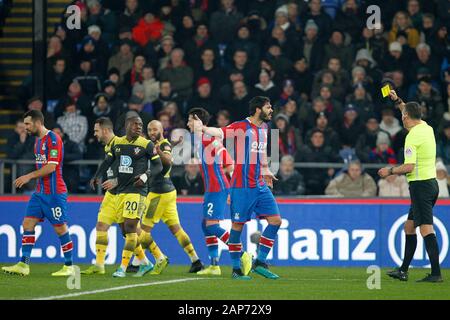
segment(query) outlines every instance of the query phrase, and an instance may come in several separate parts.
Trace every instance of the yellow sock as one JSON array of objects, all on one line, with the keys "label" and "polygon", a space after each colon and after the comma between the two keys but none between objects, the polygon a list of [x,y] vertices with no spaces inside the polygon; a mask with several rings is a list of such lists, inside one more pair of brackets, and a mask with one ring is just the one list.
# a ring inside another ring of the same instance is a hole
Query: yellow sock
[{"label": "yellow sock", "polygon": [[175,236],[179,243],[191,260],[191,262],[195,262],[199,259],[193,246],[189,237],[183,229],[180,229],[176,234],[175,232]]},{"label": "yellow sock", "polygon": [[106,252],[108,243],[108,233],[104,231],[97,231],[96,234],[96,265],[101,266],[103,266],[105,263]]},{"label": "yellow sock", "polygon": [[141,245],[139,244],[134,251],[134,254],[139,260],[144,261],[147,259],[144,251]]},{"label": "yellow sock", "polygon": [[130,233],[126,234],[125,244],[122,253],[122,257],[121,266],[123,270],[127,270],[126,269],[131,259],[137,243],[137,233]]},{"label": "yellow sock", "polygon": [[151,253],[154,256],[155,260],[161,260],[164,256],[160,249],[152,237],[150,233],[143,230],[142,231],[139,237],[139,240],[141,244],[144,249],[148,249]]}]

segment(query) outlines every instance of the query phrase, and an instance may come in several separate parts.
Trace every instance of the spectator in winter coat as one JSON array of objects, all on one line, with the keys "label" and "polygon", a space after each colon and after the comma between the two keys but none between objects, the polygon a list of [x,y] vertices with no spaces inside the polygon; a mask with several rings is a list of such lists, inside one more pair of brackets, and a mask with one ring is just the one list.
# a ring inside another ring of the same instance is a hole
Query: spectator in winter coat
[{"label": "spectator in winter coat", "polygon": [[294,159],[291,155],[286,155],[281,158],[280,165],[280,169],[276,176],[278,180],[274,182],[273,191],[275,195],[293,196],[296,195],[303,195],[305,191],[305,188],[302,175],[294,168]]},{"label": "spectator in winter coat", "polygon": [[405,176],[401,175],[390,175],[384,179],[380,179],[378,182],[379,192],[378,196],[383,197],[400,197],[405,198],[409,197],[409,186]]},{"label": "spectator in winter coat", "polygon": [[341,197],[376,197],[377,187],[372,177],[368,174],[362,172],[361,164],[357,161],[349,163],[348,170],[335,178],[330,182],[325,191],[326,195]]},{"label": "spectator in winter coat", "polygon": [[77,105],[70,100],[67,100],[64,105],[65,105],[65,111],[63,115],[57,119],[57,125],[58,123],[71,140],[78,144],[84,152],[85,141],[88,131],[88,122],[86,117],[82,115],[80,110],[77,110]]},{"label": "spectator in winter coat", "polygon": [[450,197],[449,190],[449,183],[448,172],[446,167],[443,163],[442,161],[437,161],[436,166],[436,179],[438,183],[439,187],[439,193],[438,197],[441,198],[448,198]]},{"label": "spectator in winter coat", "polygon": [[184,51],[180,49],[174,49],[171,53],[170,60],[170,64],[165,68],[160,71],[160,81],[165,81],[165,80],[170,82],[174,93],[177,93],[181,99],[186,100],[192,95],[193,79],[193,71],[191,67],[187,65],[184,59]]}]

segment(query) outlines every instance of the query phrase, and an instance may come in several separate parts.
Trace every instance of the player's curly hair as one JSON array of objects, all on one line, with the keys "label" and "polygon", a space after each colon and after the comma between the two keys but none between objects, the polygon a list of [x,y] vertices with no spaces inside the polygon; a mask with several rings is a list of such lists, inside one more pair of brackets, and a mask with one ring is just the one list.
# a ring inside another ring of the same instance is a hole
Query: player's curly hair
[{"label": "player's curly hair", "polygon": [[193,115],[191,116],[197,115],[197,117],[201,120],[204,125],[207,125],[209,122],[211,117],[209,113],[206,109],[202,108],[193,108],[189,110],[188,115]]}]

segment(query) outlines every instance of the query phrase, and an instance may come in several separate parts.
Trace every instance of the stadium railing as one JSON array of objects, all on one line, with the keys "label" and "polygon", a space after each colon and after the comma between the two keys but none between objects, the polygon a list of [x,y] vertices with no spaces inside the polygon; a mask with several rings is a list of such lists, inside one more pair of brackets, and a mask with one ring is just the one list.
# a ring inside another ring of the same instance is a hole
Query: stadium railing
[{"label": "stadium railing", "polygon": [[[13,182],[17,179],[18,165],[34,165],[36,161],[32,160],[22,160],[4,159],[0,159],[0,195],[5,194],[5,190],[6,184],[5,177],[6,175],[5,170],[7,165],[10,166],[11,188],[11,194],[16,194],[17,192]],[[327,169],[331,168],[336,169],[342,169],[348,165],[345,163],[315,163],[309,162],[303,163],[295,162],[295,168],[300,169]],[[85,166],[89,166],[100,165],[101,160],[77,160],[75,161],[66,163],[72,165]],[[364,169],[378,169],[387,165],[385,164],[379,164],[363,163],[362,165]],[[99,185],[96,193],[99,195],[103,193]],[[450,170],[450,166],[447,166],[447,169]]]}]

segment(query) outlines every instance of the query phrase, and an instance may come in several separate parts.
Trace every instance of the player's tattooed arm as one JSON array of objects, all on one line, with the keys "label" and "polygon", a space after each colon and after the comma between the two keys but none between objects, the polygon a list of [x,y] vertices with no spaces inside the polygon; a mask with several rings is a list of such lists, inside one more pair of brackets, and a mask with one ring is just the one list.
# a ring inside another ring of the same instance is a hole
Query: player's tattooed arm
[{"label": "player's tattooed arm", "polygon": [[24,185],[28,183],[30,180],[35,179],[41,178],[49,175],[55,171],[56,169],[56,164],[50,163],[39,169],[27,174],[20,177],[15,180],[15,186],[16,188],[20,188]]},{"label": "player's tattooed arm", "polygon": [[159,156],[163,165],[168,166],[172,165],[172,155],[171,150],[172,150],[169,144],[166,144],[162,145],[156,145],[155,148],[156,152]]}]

